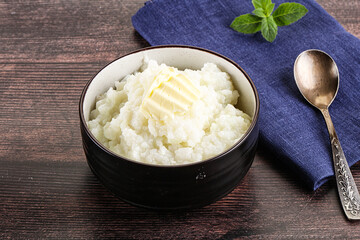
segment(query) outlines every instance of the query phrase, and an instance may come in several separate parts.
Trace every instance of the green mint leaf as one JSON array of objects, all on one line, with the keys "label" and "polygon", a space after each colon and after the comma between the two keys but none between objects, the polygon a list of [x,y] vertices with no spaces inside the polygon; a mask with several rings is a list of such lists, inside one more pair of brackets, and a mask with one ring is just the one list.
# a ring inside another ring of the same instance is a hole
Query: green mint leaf
[{"label": "green mint leaf", "polygon": [[248,14],[242,15],[234,19],[230,26],[230,27],[239,32],[247,34],[255,33],[261,31],[262,35],[267,41],[272,42],[274,41],[277,35],[278,30],[278,26],[285,26],[295,22],[302,18],[308,11],[305,6],[301,4],[292,2],[293,3],[286,3],[280,4],[278,8],[274,11],[275,4],[270,0],[252,0],[252,3],[255,9],[252,12],[252,14]]},{"label": "green mint leaf", "polygon": [[234,19],[235,20],[231,23],[230,27],[237,31],[242,33],[249,34],[257,32],[261,30],[262,22],[262,18],[259,17],[251,14],[244,14],[246,15],[242,15]]},{"label": "green mint leaf", "polygon": [[285,26],[295,22],[302,18],[308,11],[304,5],[297,3],[283,3],[274,11],[273,16],[275,23],[279,26]]},{"label": "green mint leaf", "polygon": [[267,4],[264,10],[264,12],[266,16],[270,16],[274,9],[275,5],[275,4],[270,2],[270,3]]},{"label": "green mint leaf", "polygon": [[272,42],[275,40],[277,33],[277,29],[278,31],[277,25],[274,20],[273,16],[268,16],[270,17],[262,18],[261,29],[262,36],[267,40],[267,41]]},{"label": "green mint leaf", "polygon": [[262,8],[258,8],[254,10],[253,11],[252,13],[257,16],[263,18],[263,17],[267,17],[265,14],[263,9]]},{"label": "green mint leaf", "polygon": [[271,0],[252,0],[252,3],[255,9],[261,8],[265,10],[267,5],[272,3]]},{"label": "green mint leaf", "polygon": [[261,0],[252,0],[252,3],[255,9],[259,9],[258,8],[262,9],[262,7]]}]

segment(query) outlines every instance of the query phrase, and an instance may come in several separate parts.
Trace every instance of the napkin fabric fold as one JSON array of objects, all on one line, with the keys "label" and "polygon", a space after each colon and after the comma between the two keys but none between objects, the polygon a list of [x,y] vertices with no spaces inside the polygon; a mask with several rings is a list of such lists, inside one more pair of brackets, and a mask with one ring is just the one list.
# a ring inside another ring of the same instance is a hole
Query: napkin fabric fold
[{"label": "napkin fabric fold", "polygon": [[[329,137],[325,123],[320,112],[306,102],[298,90],[293,77],[293,65],[296,58],[302,51],[309,49],[320,49],[331,55],[336,62],[340,73],[340,87],[336,98],[329,110],[349,165],[356,163],[360,158],[360,41],[348,32],[318,4],[313,0],[296,0],[303,5],[310,11],[301,20],[288,26],[279,27],[277,37],[273,43],[266,42],[259,33],[247,35],[236,32],[229,27],[234,18],[243,14],[249,13],[254,9],[250,0],[153,0],[147,2],[132,18],[134,28],[152,45],[177,44],[197,46],[215,51],[228,57],[238,63],[249,75],[254,82],[260,95],[260,143],[274,154],[273,160],[285,164],[291,168],[314,190],[320,186],[334,175]],[[280,0],[274,0],[276,7],[286,1]]]}]

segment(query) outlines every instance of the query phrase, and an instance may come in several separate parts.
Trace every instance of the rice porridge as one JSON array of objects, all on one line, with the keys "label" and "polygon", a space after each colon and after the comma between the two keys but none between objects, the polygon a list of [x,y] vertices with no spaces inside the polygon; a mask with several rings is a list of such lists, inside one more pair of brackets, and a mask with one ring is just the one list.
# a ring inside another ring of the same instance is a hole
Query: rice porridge
[{"label": "rice porridge", "polygon": [[153,60],[145,60],[142,69],[116,82],[114,88],[110,88],[107,92],[97,97],[95,109],[91,111],[90,119],[87,123],[92,134],[105,146],[118,155],[141,162],[160,165],[176,165],[190,163],[204,160],[222,153],[238,141],[248,129],[251,123],[251,119],[247,114],[234,107],[240,94],[235,89],[228,74],[221,71],[214,63],[207,63],[199,70],[193,70],[187,69],[182,71],[164,64],[159,64]]}]

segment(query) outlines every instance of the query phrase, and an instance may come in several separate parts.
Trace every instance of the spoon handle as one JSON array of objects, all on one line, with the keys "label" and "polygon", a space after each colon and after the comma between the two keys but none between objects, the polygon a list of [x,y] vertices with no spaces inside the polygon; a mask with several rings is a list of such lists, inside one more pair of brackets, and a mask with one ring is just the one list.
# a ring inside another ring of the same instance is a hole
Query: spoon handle
[{"label": "spoon handle", "polygon": [[331,141],[334,169],[338,191],[342,206],[344,211],[346,215],[349,220],[360,220],[360,196],[354,180],[339,141],[329,113],[328,109],[320,109],[325,119],[326,123],[329,133]]}]

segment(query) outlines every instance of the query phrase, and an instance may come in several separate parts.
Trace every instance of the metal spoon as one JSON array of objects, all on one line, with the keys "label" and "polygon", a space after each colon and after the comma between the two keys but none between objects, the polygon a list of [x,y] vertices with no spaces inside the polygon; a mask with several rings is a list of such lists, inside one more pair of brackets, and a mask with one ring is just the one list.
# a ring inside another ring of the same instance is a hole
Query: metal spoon
[{"label": "metal spoon", "polygon": [[296,83],[300,91],[306,100],[315,107],[320,110],[325,120],[330,136],[336,181],[339,195],[344,212],[349,220],[360,220],[360,196],[353,178],[339,141],[328,110],[329,106],[333,101],[337,93],[339,85],[339,74],[337,66],[333,59],[329,55],[322,51],[318,50],[308,50],[301,53],[297,58],[294,65],[294,75]]}]

